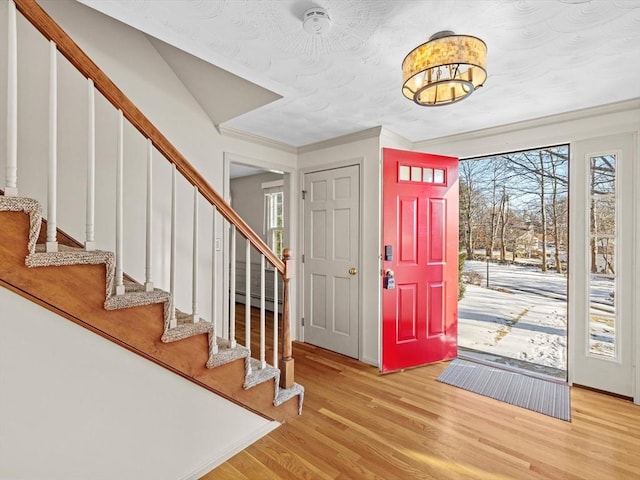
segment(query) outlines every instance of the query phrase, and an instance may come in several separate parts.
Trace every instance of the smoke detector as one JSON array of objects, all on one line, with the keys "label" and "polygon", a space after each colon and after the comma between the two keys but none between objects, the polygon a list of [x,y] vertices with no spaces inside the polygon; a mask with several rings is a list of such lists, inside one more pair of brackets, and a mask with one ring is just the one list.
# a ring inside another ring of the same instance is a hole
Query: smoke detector
[{"label": "smoke detector", "polygon": [[320,7],[314,7],[304,12],[303,17],[303,27],[306,32],[312,35],[322,35],[328,33],[331,28],[331,19],[326,10]]}]

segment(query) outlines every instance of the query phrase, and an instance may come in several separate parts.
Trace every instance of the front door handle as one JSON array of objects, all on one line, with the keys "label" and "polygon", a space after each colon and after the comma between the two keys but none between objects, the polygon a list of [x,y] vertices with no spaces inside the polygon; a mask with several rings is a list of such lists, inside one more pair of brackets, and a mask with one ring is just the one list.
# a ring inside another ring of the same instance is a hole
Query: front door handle
[{"label": "front door handle", "polygon": [[357,274],[357,268],[353,267],[351,267],[348,272],[349,274],[353,276]]}]

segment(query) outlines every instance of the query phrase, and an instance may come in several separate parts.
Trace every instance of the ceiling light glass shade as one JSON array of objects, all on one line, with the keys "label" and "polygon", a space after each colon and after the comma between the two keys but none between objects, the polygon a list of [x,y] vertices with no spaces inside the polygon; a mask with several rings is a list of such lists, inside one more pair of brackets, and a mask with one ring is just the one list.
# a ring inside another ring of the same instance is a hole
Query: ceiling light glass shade
[{"label": "ceiling light glass shade", "polygon": [[486,79],[486,56],[487,48],[485,43],[477,37],[462,35],[456,35],[448,30],[434,35],[425,43],[412,50],[405,58],[402,64],[403,78],[403,86],[402,91],[405,97],[420,105],[427,106],[435,106],[455,103],[469,96],[477,88],[483,85]]}]

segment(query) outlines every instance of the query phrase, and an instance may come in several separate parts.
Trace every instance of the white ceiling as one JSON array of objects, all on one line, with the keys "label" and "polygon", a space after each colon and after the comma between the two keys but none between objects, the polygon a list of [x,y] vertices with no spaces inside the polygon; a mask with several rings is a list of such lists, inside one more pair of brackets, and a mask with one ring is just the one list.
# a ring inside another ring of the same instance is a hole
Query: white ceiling
[{"label": "white ceiling", "polygon": [[[283,97],[221,124],[297,147],[379,125],[416,142],[640,97],[640,0],[513,0],[162,0],[77,0]],[[401,96],[401,61],[410,50],[441,29],[480,37],[488,44],[488,78],[484,87],[459,104],[437,107],[420,107]],[[332,30],[324,36],[313,36],[302,30],[302,13],[314,5],[326,8],[332,19]],[[206,95],[206,86],[200,85],[203,91],[193,92],[195,97]],[[264,102],[278,97],[265,95]]]}]

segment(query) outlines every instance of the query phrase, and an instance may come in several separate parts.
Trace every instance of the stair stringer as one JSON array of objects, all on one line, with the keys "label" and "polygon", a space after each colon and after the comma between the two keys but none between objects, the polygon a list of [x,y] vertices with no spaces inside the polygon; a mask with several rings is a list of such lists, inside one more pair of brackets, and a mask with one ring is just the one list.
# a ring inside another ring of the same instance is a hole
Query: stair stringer
[{"label": "stair stringer", "polygon": [[[21,212],[29,215],[29,228],[27,244],[27,253],[24,263],[28,268],[72,266],[79,265],[105,265],[105,292],[104,309],[108,311],[147,306],[162,303],[164,320],[161,341],[167,343],[185,339],[205,333],[208,337],[209,350],[206,365],[208,369],[222,366],[240,359],[245,360],[243,389],[249,389],[274,378],[275,382],[274,389],[273,405],[277,407],[288,400],[298,396],[297,414],[301,414],[304,394],[304,388],[296,383],[289,389],[280,389],[279,384],[279,370],[269,366],[263,369],[257,368],[253,362],[261,363],[250,357],[250,351],[241,345],[230,348],[228,340],[216,337],[217,350],[212,348],[212,324],[202,319],[196,323],[178,325],[178,327],[170,328],[170,315],[172,298],[170,294],[159,289],[149,292],[144,292],[144,286],[130,282],[126,282],[126,293],[122,295],[115,295],[114,287],[115,271],[115,257],[112,252],[100,250],[86,251],[81,248],[58,245],[58,252],[46,252],[44,246],[37,243],[42,223],[42,207],[37,200],[25,197],[11,197],[0,195],[0,212]],[[190,316],[176,310],[176,316],[183,319]]]}]

